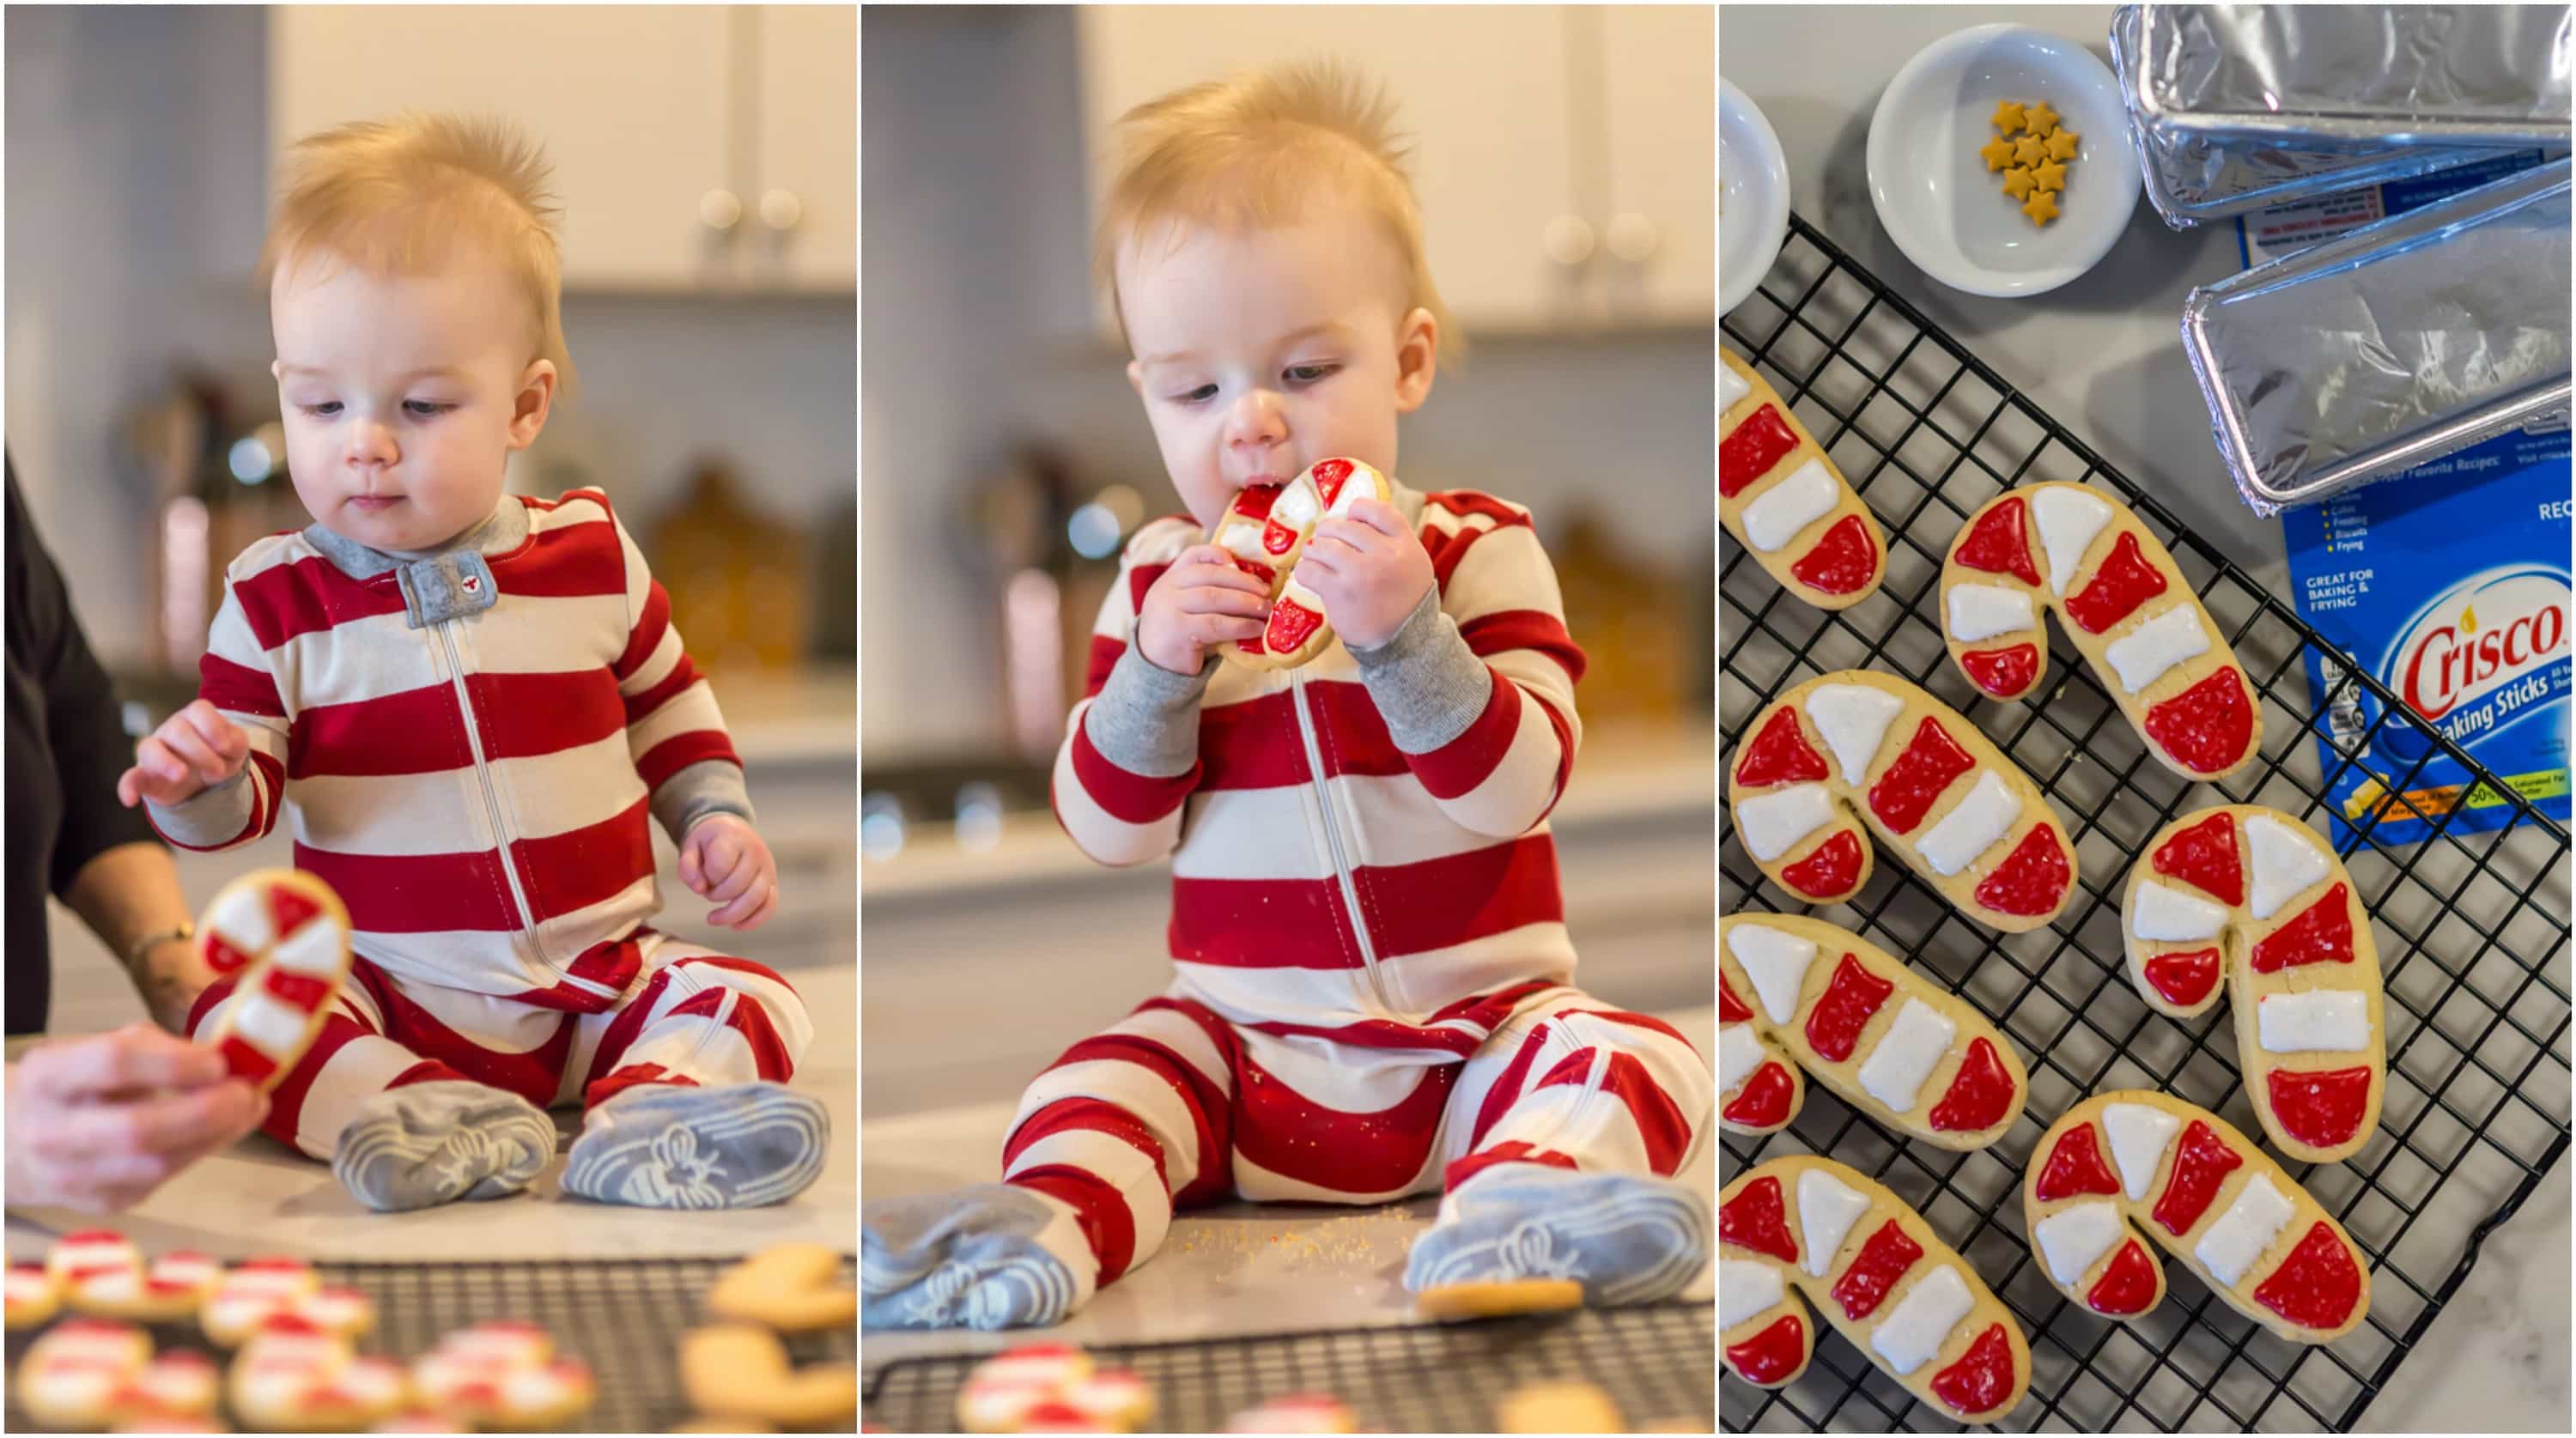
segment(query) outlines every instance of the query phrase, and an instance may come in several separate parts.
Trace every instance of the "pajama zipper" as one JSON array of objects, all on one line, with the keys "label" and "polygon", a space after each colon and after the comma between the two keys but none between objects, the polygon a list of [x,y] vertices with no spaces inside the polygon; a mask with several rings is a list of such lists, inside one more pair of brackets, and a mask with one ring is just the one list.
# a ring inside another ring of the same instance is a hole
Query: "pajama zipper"
[{"label": "pajama zipper", "polygon": [[453,620],[440,620],[435,626],[446,652],[475,771],[486,804],[504,872],[523,928],[540,961],[552,968],[509,849],[509,840],[489,772],[459,654],[449,627]]},{"label": "pajama zipper", "polygon": [[1327,785],[1315,728],[1305,691],[1303,674],[1291,671],[1293,709],[1296,714],[1334,870],[1360,951],[1363,968],[1381,1011],[1393,1012],[1357,895],[1356,884],[1334,814],[1333,799]]}]

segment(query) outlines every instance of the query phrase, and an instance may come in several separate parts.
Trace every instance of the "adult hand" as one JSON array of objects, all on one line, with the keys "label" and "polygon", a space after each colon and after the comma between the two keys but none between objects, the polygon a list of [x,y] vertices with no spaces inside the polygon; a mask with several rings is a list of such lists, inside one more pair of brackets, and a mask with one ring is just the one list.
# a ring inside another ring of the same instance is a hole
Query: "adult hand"
[{"label": "adult hand", "polygon": [[133,1206],[178,1171],[245,1136],[266,1117],[269,1101],[245,1081],[232,1078],[215,1052],[138,1022],[101,1036],[41,1043],[7,1070],[6,1192],[11,1206],[62,1206],[89,1213],[110,1213]]}]

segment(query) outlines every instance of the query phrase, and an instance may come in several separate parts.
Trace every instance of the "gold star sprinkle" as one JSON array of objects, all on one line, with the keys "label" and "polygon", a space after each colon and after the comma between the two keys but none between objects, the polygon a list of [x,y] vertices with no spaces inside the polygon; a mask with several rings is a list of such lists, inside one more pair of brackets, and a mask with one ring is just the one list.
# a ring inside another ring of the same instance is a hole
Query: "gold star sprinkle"
[{"label": "gold star sprinkle", "polygon": [[2036,224],[2044,227],[2047,222],[2058,216],[2058,209],[2054,195],[2042,192],[2032,194],[2027,202],[2020,208]]},{"label": "gold star sprinkle", "polygon": [[2061,127],[2046,137],[2043,145],[2048,158],[2061,161],[2075,158],[2080,137],[2073,132]]},{"label": "gold star sprinkle", "polygon": [[2025,121],[2025,107],[2020,103],[2004,101],[1999,103],[1991,123],[2007,135],[2023,128]]},{"label": "gold star sprinkle", "polygon": [[2009,141],[1999,138],[1990,141],[1977,152],[1987,162],[1990,172],[2004,169],[2012,159],[2014,147]]},{"label": "gold star sprinkle", "polygon": [[2028,106],[2026,113],[2026,124],[2030,133],[2044,137],[2058,127],[2060,117],[2044,102]]},{"label": "gold star sprinkle", "polygon": [[2065,166],[2057,161],[2051,160],[2029,171],[2033,187],[2040,192],[2058,192],[2064,189],[2067,171]]},{"label": "gold star sprinkle", "polygon": [[2039,164],[2046,157],[2046,150],[2042,140],[2034,136],[2025,135],[2014,142],[2013,157],[2016,164],[2027,167]]},{"label": "gold star sprinkle", "polygon": [[2033,189],[2034,181],[2033,171],[2027,168],[2015,167],[2006,171],[2002,188],[2006,195],[2017,201],[2026,199]]}]

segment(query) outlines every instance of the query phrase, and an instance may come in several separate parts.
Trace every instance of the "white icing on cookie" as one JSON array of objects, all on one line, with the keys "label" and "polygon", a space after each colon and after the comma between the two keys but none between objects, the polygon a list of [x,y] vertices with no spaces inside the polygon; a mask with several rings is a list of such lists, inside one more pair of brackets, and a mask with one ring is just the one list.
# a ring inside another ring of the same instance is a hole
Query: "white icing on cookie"
[{"label": "white icing on cookie", "polygon": [[230,1017],[231,1031],[274,1057],[290,1052],[302,1043],[310,1017],[308,1013],[287,1006],[264,991],[252,991],[233,1006]]},{"label": "white icing on cookie", "polygon": [[2153,1183],[2165,1151],[2182,1124],[2180,1118],[2160,1108],[2140,1104],[2118,1103],[2106,1105],[2102,1112],[2103,1128],[2130,1201],[2141,1201]]},{"label": "white icing on cookie", "polygon": [[2104,501],[2077,488],[2048,488],[2038,490],[2031,496],[2031,509],[2049,564],[2049,582],[2053,591],[2063,596],[2090,544],[2112,517],[2111,507]]},{"label": "white icing on cookie", "polygon": [[1785,1286],[1780,1273],[1768,1264],[1748,1261],[1721,1259],[1718,1278],[1721,1330],[1730,1328],[1778,1305],[1785,1296]]},{"label": "white icing on cookie", "polygon": [[1756,550],[1768,553],[1781,549],[1809,524],[1833,510],[1840,501],[1840,487],[1821,461],[1811,457],[1744,507],[1740,517],[1747,543]]},{"label": "white icing on cookie", "polygon": [[1962,642],[1973,642],[2036,627],[2036,616],[2030,596],[2022,590],[1992,585],[1960,583],[1950,588],[1947,605],[1949,637]]},{"label": "white icing on cookie", "polygon": [[1765,1010],[1775,1024],[1789,1024],[1797,1011],[1805,976],[1818,952],[1816,943],[1781,930],[1739,920],[1727,928],[1727,946],[1746,971]]},{"label": "white icing on cookie", "polygon": [[2343,991],[2265,994],[2258,1002],[2258,1042],[2265,1051],[2280,1054],[2364,1051],[2368,1046],[2370,1035],[2367,998],[2363,993]]},{"label": "white icing on cookie", "polygon": [[342,970],[343,934],[337,925],[318,915],[271,951],[272,962],[281,969],[307,976],[329,978],[337,976]]},{"label": "white icing on cookie", "polygon": [[2123,1236],[2124,1228],[2117,1206],[2108,1200],[2094,1200],[2074,1204],[2037,1221],[2032,1228],[2052,1277],[2061,1285],[2072,1286]]},{"label": "white icing on cookie", "polygon": [[2206,629],[2195,604],[2180,603],[2106,646],[2103,654],[2117,672],[2126,693],[2139,693],[2171,668],[2210,650]]},{"label": "white icing on cookie", "polygon": [[1747,850],[1757,861],[1768,862],[1781,856],[1808,835],[1832,822],[1835,815],[1828,790],[1822,783],[1801,783],[1782,790],[1743,799],[1734,807],[1737,833]]},{"label": "white icing on cookie", "polygon": [[2133,905],[2132,932],[2138,939],[2175,942],[2214,939],[2221,933],[2227,918],[2226,908],[2150,879],[2141,883]]},{"label": "white icing on cookie", "polygon": [[1749,1024],[1738,1024],[1721,1028],[1719,1035],[1719,1093],[1730,1093],[1767,1058],[1766,1052],[1754,1035]]},{"label": "white icing on cookie", "polygon": [[1870,1345],[1898,1376],[1908,1375],[1936,1354],[1952,1328],[1972,1311],[1975,1299],[1954,1265],[1940,1262],[1912,1287],[1870,1334]]},{"label": "white icing on cookie", "polygon": [[2294,827],[2262,815],[2253,815],[2244,820],[2252,862],[2252,914],[2257,920],[2270,918],[2295,896],[2328,877],[2332,869],[2327,857],[2304,827]]},{"label": "white icing on cookie", "polygon": [[1321,498],[1311,482],[1302,474],[1285,486],[1273,502],[1269,517],[1288,528],[1302,530],[1312,524],[1322,513]]},{"label": "white icing on cookie", "polygon": [[2233,1287],[2296,1214],[2293,1203],[2275,1187],[2268,1174],[2257,1173],[2194,1246],[2193,1255],[2221,1284]]},{"label": "white icing on cookie", "polygon": [[1909,998],[1859,1070],[1857,1077],[1864,1090],[1899,1114],[1913,1110],[1923,1082],[1946,1053],[1956,1034],[1956,1023],[1919,999]]},{"label": "white icing on cookie", "polygon": [[1730,409],[1741,399],[1752,392],[1752,386],[1731,367],[1721,363],[1718,372],[1720,402],[1719,407],[1721,414]]},{"label": "white icing on cookie", "polygon": [[1935,872],[1946,877],[1964,870],[1980,852],[2004,838],[2020,815],[2023,801],[1994,770],[1981,770],[1973,786],[1949,813],[1914,844]]},{"label": "white icing on cookie", "polygon": [[1829,1271],[1853,1225],[1872,1206],[1869,1197],[1819,1169],[1807,1169],[1798,1176],[1797,1195],[1804,1251],[1802,1265],[1810,1276],[1822,1278]]},{"label": "white icing on cookie", "polygon": [[1890,724],[1904,708],[1902,698],[1871,686],[1847,684],[1824,684],[1810,691],[1803,707],[1835,755],[1847,783],[1861,784]]},{"label": "white icing on cookie", "polygon": [[277,936],[265,886],[253,884],[224,890],[204,916],[205,929],[222,935],[226,941],[244,953],[255,955],[275,942]]}]

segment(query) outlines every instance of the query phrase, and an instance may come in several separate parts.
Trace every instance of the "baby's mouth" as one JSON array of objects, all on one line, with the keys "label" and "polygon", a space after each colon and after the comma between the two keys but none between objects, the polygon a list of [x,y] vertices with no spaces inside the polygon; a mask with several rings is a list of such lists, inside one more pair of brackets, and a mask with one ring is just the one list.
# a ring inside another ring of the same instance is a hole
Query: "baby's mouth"
[{"label": "baby's mouth", "polygon": [[350,506],[369,513],[379,512],[402,502],[404,497],[396,495],[366,495],[351,497],[345,502]]}]

